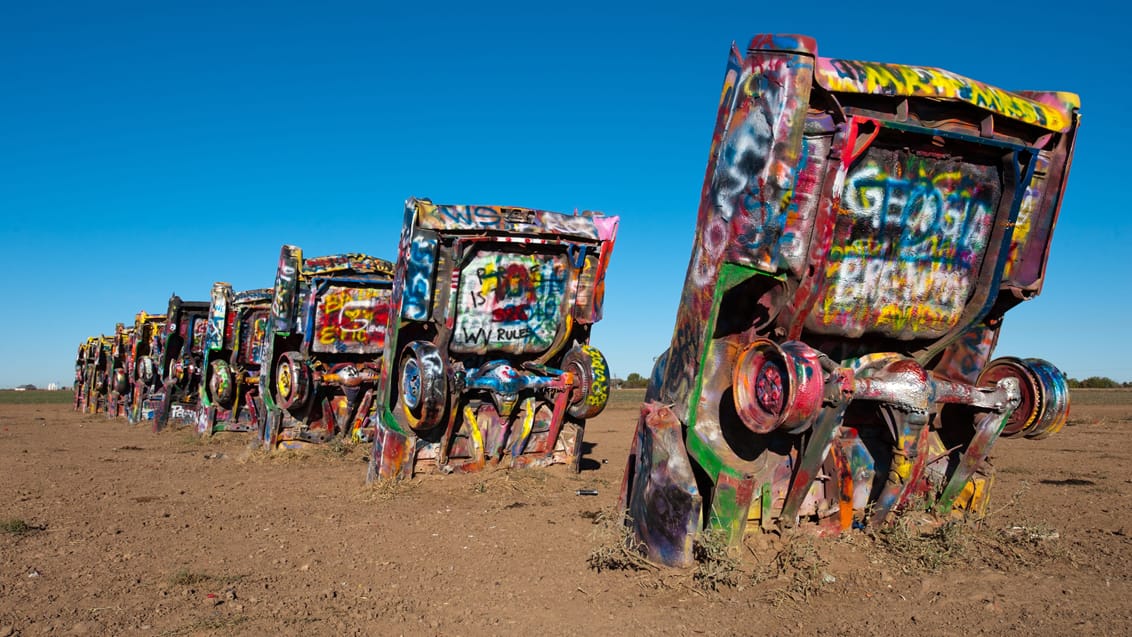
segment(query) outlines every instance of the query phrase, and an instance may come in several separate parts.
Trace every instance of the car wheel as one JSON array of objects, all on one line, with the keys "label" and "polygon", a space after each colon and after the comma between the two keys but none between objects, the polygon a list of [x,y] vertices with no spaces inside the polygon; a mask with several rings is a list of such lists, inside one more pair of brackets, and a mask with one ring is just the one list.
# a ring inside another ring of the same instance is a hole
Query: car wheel
[{"label": "car wheel", "polygon": [[233,402],[235,391],[235,386],[231,370],[226,361],[218,360],[210,364],[208,383],[208,392],[212,400],[221,407],[230,408]]},{"label": "car wheel", "polygon": [[575,418],[582,419],[598,416],[604,409],[609,399],[609,381],[608,364],[603,354],[597,349],[587,344],[568,351],[563,360],[562,369],[572,373],[574,377],[574,384],[572,388],[568,413]]},{"label": "car wheel", "polygon": [[294,409],[302,407],[305,403],[310,393],[310,374],[304,360],[297,353],[287,352],[281,356],[276,366],[275,387],[279,405],[286,409]]},{"label": "car wheel", "polygon": [[435,345],[426,341],[416,341],[411,343],[402,351],[398,371],[397,403],[408,425],[414,429],[423,430],[432,429],[442,423],[448,396],[447,387],[447,370],[443,358]]}]

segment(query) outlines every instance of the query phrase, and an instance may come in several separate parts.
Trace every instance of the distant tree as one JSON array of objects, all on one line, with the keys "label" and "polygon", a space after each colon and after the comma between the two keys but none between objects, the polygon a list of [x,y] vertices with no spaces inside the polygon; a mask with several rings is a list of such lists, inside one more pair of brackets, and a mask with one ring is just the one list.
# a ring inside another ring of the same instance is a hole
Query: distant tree
[{"label": "distant tree", "polygon": [[622,387],[629,388],[642,388],[646,387],[648,383],[648,379],[639,374],[634,372],[629,374]]},{"label": "distant tree", "polygon": [[1084,388],[1096,389],[1111,388],[1117,388],[1121,385],[1108,377],[1101,377],[1093,376],[1080,381],[1079,387]]},{"label": "distant tree", "polygon": [[19,386],[19,388],[24,390],[31,391],[37,390],[37,387],[33,384],[27,384]]}]

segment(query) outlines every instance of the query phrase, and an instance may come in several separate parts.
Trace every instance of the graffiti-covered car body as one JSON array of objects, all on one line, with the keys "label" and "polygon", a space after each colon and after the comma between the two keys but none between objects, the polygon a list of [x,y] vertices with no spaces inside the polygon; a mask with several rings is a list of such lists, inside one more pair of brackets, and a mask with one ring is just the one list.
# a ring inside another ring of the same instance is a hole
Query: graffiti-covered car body
[{"label": "graffiti-covered car body", "polygon": [[260,432],[264,410],[259,394],[259,375],[266,345],[267,324],[272,298],[272,289],[257,289],[234,293],[230,284],[219,282],[213,286],[202,364],[203,379],[199,386],[202,409],[197,427],[198,434],[207,435],[222,431],[237,432]]},{"label": "graffiti-covered car body", "polygon": [[73,408],[77,411],[82,411],[85,403],[84,392],[84,374],[86,359],[86,354],[91,337],[88,337],[88,339],[80,342],[76,353],[74,378],[72,387],[73,393]]},{"label": "graffiti-covered car body", "polygon": [[142,400],[142,408],[147,410],[146,401],[154,406],[153,431],[160,431],[168,425],[196,425],[200,414],[199,387],[203,357],[204,341],[206,336],[210,303],[205,301],[186,301],[174,294],[170,299],[165,317],[163,341],[160,346],[160,385],[156,392],[149,392]]},{"label": "graffiti-covered car body", "polygon": [[141,310],[135,316],[134,324],[130,339],[127,366],[131,397],[127,413],[128,420],[132,425],[144,420],[152,420],[158,407],[162,389],[161,364],[161,352],[166,339],[164,329],[166,316],[162,314],[150,314]]},{"label": "graffiti-covered car body", "polygon": [[87,338],[79,347],[75,364],[75,400],[74,405],[76,410],[87,414],[94,380],[93,370],[101,337],[93,336]]},{"label": "graffiti-covered car body", "polygon": [[119,323],[115,327],[115,332],[110,341],[110,350],[107,365],[107,415],[111,417],[127,416],[131,397],[131,388],[129,382],[129,366],[130,344],[135,327]]},{"label": "graffiti-covered car body", "polygon": [[565,463],[578,470],[585,419],[601,411],[608,397],[608,369],[603,355],[589,344],[590,328],[601,318],[605,275],[619,220],[596,213],[564,214],[523,208],[437,205],[428,200],[410,199],[406,204],[395,282],[395,304],[385,350],[387,366],[373,420],[375,432],[369,479],[409,478],[416,472],[474,470],[502,460],[514,466]]},{"label": "graffiti-covered car body", "polygon": [[670,348],[658,359],[640,416],[620,496],[633,532],[657,562],[688,565],[696,534],[709,527],[721,530],[734,546],[746,529],[815,521],[834,533],[857,524],[884,524],[909,503],[926,503],[941,515],[981,514],[993,476],[986,454],[999,436],[1045,437],[1063,426],[1069,406],[1065,378],[1054,366],[1038,359],[991,359],[1005,312],[1042,288],[1049,245],[1068,173],[1079,116],[1076,95],[1050,92],[1009,92],[939,69],[818,57],[815,42],[806,36],[756,36],[745,55],[733,47],[724,82],[690,261]]},{"label": "graffiti-covered car body", "polygon": [[269,449],[325,442],[338,435],[365,437],[363,421],[371,408],[385,344],[385,334],[391,294],[393,264],[365,254],[350,253],[304,259],[300,248],[286,244],[282,249],[272,297],[263,370],[260,374],[260,393],[267,411],[261,439]]},{"label": "graffiti-covered car body", "polygon": [[92,414],[105,412],[107,408],[109,381],[108,375],[112,337],[101,335],[89,340],[84,373],[85,379],[82,412]]}]

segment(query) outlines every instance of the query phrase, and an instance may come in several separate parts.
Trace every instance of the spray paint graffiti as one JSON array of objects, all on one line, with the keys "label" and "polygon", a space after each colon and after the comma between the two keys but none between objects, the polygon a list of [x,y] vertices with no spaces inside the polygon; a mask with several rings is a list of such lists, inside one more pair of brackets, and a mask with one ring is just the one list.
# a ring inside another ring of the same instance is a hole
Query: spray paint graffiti
[{"label": "spray paint graffiti", "polygon": [[1074,121],[1066,111],[944,70],[934,68],[836,59],[820,59],[817,74],[819,81],[830,90],[896,96],[913,96],[962,101],[1024,122],[1041,126],[1060,132],[1066,131]]},{"label": "spray paint graffiti", "polygon": [[262,443],[270,449],[325,442],[337,436],[367,437],[359,428],[373,402],[373,388],[380,377],[387,330],[392,319],[390,308],[393,266],[389,262],[357,252],[304,259],[300,247],[285,244],[281,250],[271,306],[272,311],[260,359],[263,365],[257,381],[265,413]]},{"label": "spray paint graffiti", "polygon": [[440,229],[484,230],[520,234],[554,233],[564,235],[583,237],[592,240],[599,239],[604,232],[595,224],[595,218],[601,217],[592,213],[569,215],[552,212],[516,207],[494,206],[438,205],[422,200],[418,213],[418,225],[423,228]]},{"label": "spray paint graffiti", "polygon": [[567,280],[568,262],[565,255],[525,255],[488,251],[477,254],[462,270],[455,330],[453,336],[453,348],[457,351],[471,351],[483,348],[520,353],[544,351],[553,342],[563,317],[563,300]]},{"label": "spray paint graffiti", "polygon": [[587,346],[582,349],[585,355],[589,357],[592,376],[589,393],[586,399],[587,404],[594,406],[607,404],[609,396],[609,378],[606,360],[599,350]]},{"label": "spray paint graffiti", "polygon": [[1009,254],[1004,270],[1004,278],[1014,281],[1024,286],[1031,285],[1040,275],[1044,260],[1037,255],[1029,256],[1031,245],[1041,251],[1048,240],[1048,233],[1043,224],[1034,221],[1045,216],[1047,210],[1052,203],[1046,199],[1047,181],[1051,178],[1049,153],[1040,152],[1037,157],[1034,176],[1024,194],[1013,229]]},{"label": "spray paint graffiti", "polygon": [[937,160],[896,150],[874,148],[850,171],[841,196],[838,224],[825,273],[830,279],[821,306],[821,321],[824,326],[836,326],[846,334],[859,335],[871,330],[891,335],[941,336],[957,324],[975,283],[1001,196],[1000,176],[994,166]]},{"label": "spray paint graffiti", "polygon": [[313,351],[324,352],[379,353],[384,346],[389,311],[390,289],[380,289],[338,286],[331,286],[318,297],[315,318],[316,335],[313,341]]},{"label": "spray paint graffiti", "polygon": [[591,326],[601,318],[605,276],[619,220],[592,212],[570,215],[524,208],[438,205],[426,200],[407,200],[393,290],[398,327],[389,331],[384,358],[389,365],[379,388],[377,409],[369,420],[375,433],[369,479],[405,478],[422,471],[474,471],[497,462],[520,467],[565,463],[576,471],[581,459],[584,420],[601,412],[608,398],[608,369],[600,352],[587,346]]},{"label": "spray paint graffiti", "polygon": [[196,424],[199,413],[199,389],[205,340],[208,329],[212,301],[196,302],[186,302],[174,294],[170,299],[167,311],[166,329],[163,341],[155,344],[155,351],[160,351],[160,363],[157,367],[161,380],[153,384],[141,398],[143,411],[153,411],[153,431],[159,431],[171,422],[175,424]]},{"label": "spray paint graffiti", "polygon": [[267,317],[266,312],[256,312],[245,319],[240,331],[242,343],[241,348],[242,358],[252,364],[259,365],[263,362],[266,349]]},{"label": "spray paint graffiti", "polygon": [[414,236],[409,247],[404,287],[401,300],[402,316],[407,320],[420,321],[428,318],[433,288],[433,278],[436,262],[437,240],[435,236],[422,233]]},{"label": "spray paint graffiti", "polygon": [[295,293],[297,285],[298,270],[302,262],[302,254],[299,248],[285,245],[281,250],[273,292],[271,314],[275,323],[275,329],[279,331],[286,331],[292,318],[295,306]]},{"label": "spray paint graffiti", "polygon": [[195,354],[202,354],[209,323],[206,317],[197,317],[191,321],[192,338],[190,346],[190,351]]},{"label": "spray paint graffiti", "polygon": [[216,283],[213,287],[211,304],[204,346],[210,349],[215,349],[221,347],[225,338],[226,325],[228,316],[227,305],[231,289],[230,285],[223,283]]},{"label": "spray paint graffiti", "polygon": [[144,404],[146,396],[160,384],[161,379],[157,369],[157,361],[161,360],[163,338],[166,332],[164,328],[166,315],[151,315],[143,311],[135,316],[134,332],[131,338],[128,371],[128,376],[132,389],[127,417],[132,425],[152,414],[152,409],[146,409]]},{"label": "spray paint graffiti", "polygon": [[[264,346],[263,327],[272,298],[272,290],[266,289],[247,290],[234,295],[230,284],[218,282],[212,288],[208,342],[199,365],[199,416],[196,422],[197,434],[208,436],[218,432],[241,432],[258,431],[261,425],[259,418],[264,410],[257,383]],[[254,332],[257,321],[260,325],[258,339]],[[249,360],[248,355],[258,356],[257,360]]]},{"label": "spray paint graffiti", "polygon": [[619,500],[632,517],[629,526],[652,560],[688,566],[697,534],[709,529],[722,533],[734,549],[748,528],[794,527],[806,520],[827,531],[886,524],[914,498],[932,501],[938,514],[981,516],[994,474],[986,456],[998,436],[1046,437],[1063,426],[1068,407],[1065,377],[1041,359],[991,359],[1004,312],[1037,293],[1079,120],[1076,96],[1051,93],[1013,94],[938,70],[817,58],[816,43],[808,37],[767,35],[754,38],[745,54],[733,46],[724,82],[690,261],[670,348],[658,359],[641,411]]},{"label": "spray paint graffiti", "polygon": [[821,323],[856,336],[870,329],[893,335],[939,336],[956,326],[976,281],[1001,195],[999,171],[994,167],[925,157],[901,151],[872,148],[849,173],[841,198],[838,222],[826,272],[831,282],[821,303]]}]

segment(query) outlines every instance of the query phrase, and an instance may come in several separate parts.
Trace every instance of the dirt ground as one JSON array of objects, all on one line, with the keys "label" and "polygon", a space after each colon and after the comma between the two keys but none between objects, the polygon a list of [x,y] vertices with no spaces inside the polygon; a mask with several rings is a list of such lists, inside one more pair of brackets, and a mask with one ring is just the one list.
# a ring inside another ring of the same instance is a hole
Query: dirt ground
[{"label": "dirt ground", "polygon": [[[422,478],[373,488],[364,484],[366,449],[332,445],[307,454],[251,452],[244,437],[222,434],[203,442],[184,430],[155,434],[119,419],[75,414],[68,405],[0,404],[0,635],[256,635],[713,634],[843,635],[847,634],[1132,635],[1132,391],[1075,396],[1071,427],[1046,441],[1004,440],[994,450],[998,476],[991,516],[982,524],[917,532],[912,523],[883,534],[856,532],[837,540],[770,535],[750,536],[738,564],[720,555],[689,571],[656,570],[627,562],[616,550],[616,525],[603,521],[615,503],[640,395],[625,395],[587,426],[588,453],[580,476],[555,468]],[[576,496],[577,489],[597,489],[598,496]],[[596,570],[592,565],[644,567]]]}]

